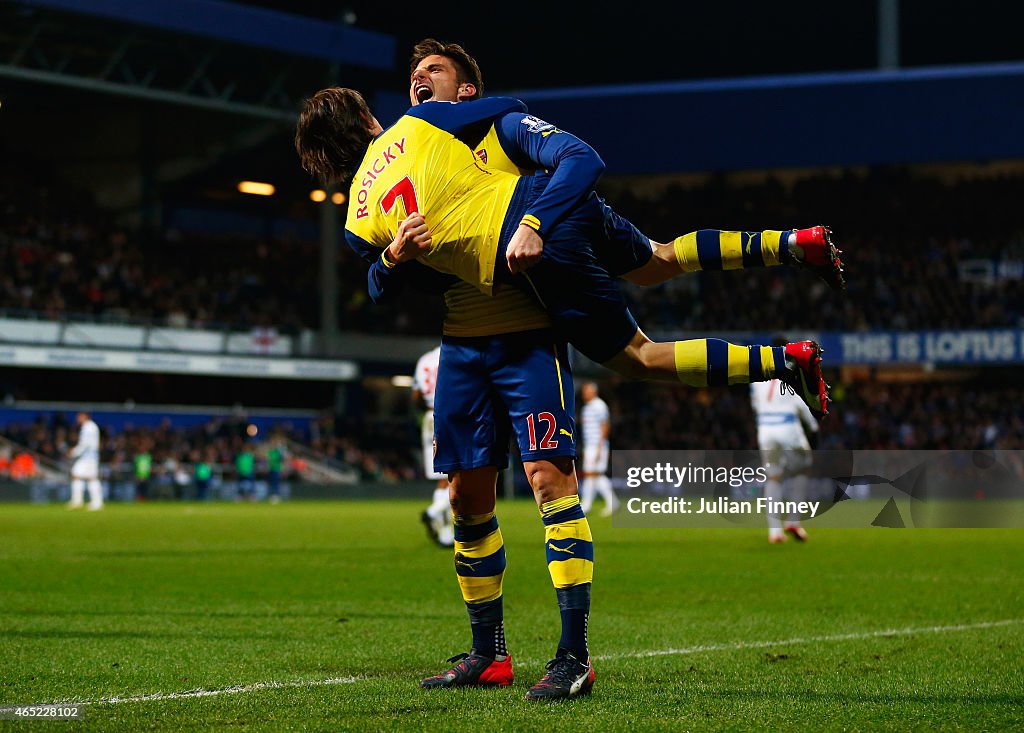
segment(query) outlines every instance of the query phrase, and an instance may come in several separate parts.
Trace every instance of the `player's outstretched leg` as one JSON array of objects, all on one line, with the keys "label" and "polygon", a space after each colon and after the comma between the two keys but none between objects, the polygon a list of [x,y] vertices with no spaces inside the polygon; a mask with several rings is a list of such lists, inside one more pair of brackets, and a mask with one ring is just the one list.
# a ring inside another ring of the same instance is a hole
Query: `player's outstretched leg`
[{"label": "player's outstretched leg", "polygon": [[448,658],[455,665],[440,674],[421,680],[420,687],[427,689],[472,686],[507,686],[513,683],[512,661],[506,646],[503,621],[502,582],[506,564],[503,540],[494,512],[481,515],[455,515],[455,568],[470,619],[473,639],[471,651]]},{"label": "player's outstretched leg", "polygon": [[555,658],[547,664],[547,673],[526,692],[527,700],[551,700],[590,694],[595,678],[594,670],[589,656],[587,636],[593,575],[593,540],[587,520],[576,495],[571,495],[543,503],[540,509],[545,529],[545,543],[548,568],[556,591],[562,623],[562,632]]},{"label": "player's outstretched leg", "polygon": [[653,256],[646,264],[624,275],[625,279],[639,285],[656,285],[680,274],[708,270],[731,270],[789,265],[809,270],[821,278],[833,289],[844,289],[843,267],[840,257],[841,251],[833,245],[830,228],[820,225],[804,229],[752,231],[699,230],[678,237],[669,244],[656,246]]},{"label": "player's outstretched leg", "polygon": [[792,389],[809,407],[813,415],[820,419],[828,414],[829,389],[821,373],[821,348],[816,342],[806,341],[791,343],[780,347],[735,345],[719,339],[696,339],[672,342],[653,342],[638,329],[629,344],[614,356],[603,362],[604,366],[628,378],[681,382],[694,387],[721,386],[766,381],[777,378],[788,388]]}]

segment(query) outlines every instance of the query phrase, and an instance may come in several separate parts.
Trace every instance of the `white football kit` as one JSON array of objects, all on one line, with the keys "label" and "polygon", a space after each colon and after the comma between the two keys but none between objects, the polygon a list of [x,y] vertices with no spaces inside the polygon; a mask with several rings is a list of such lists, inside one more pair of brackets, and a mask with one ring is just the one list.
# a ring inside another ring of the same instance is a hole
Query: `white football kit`
[{"label": "white football kit", "polygon": [[83,503],[84,491],[87,486],[90,497],[89,509],[100,509],[103,505],[102,487],[99,478],[100,431],[95,422],[90,419],[85,421],[79,429],[78,441],[71,454],[74,461],[71,470],[72,481],[70,507],[80,507]]},{"label": "white football kit", "polygon": [[[446,478],[446,474],[434,471],[434,407],[440,355],[440,345],[422,356],[417,362],[414,377],[414,388],[421,394],[426,408],[421,427],[422,452],[424,473],[427,478],[438,481]],[[451,548],[454,544],[454,526],[447,487],[438,487],[434,490],[431,503],[423,515],[429,533],[433,539],[443,546]]]},{"label": "white football kit", "polygon": [[[793,502],[792,506],[806,498],[808,477],[804,473],[813,463],[810,444],[804,431],[817,432],[818,425],[806,404],[790,390],[782,390],[777,378],[767,382],[751,383],[750,388],[752,406],[757,418],[758,443],[768,476],[764,491],[765,498]],[[789,514],[784,527],[779,514],[770,510],[767,517],[769,529],[769,541],[774,543],[784,541],[784,529],[800,541],[806,541],[807,535],[801,526],[799,512],[793,511]]]},{"label": "white football kit", "polygon": [[757,418],[758,443],[763,459],[768,465],[769,473],[792,473],[804,470],[811,465],[810,446],[803,426],[813,432],[817,432],[818,425],[807,406],[799,397],[788,391],[780,391],[780,384],[776,378],[767,382],[751,383],[750,388],[752,405]]},{"label": "white football kit", "polygon": [[434,480],[445,478],[445,474],[436,472],[433,467],[434,453],[434,405],[440,354],[440,345],[420,357],[416,365],[414,377],[414,387],[422,396],[426,406],[426,411],[421,428],[422,449],[424,472],[427,478]]},{"label": "white football kit", "polygon": [[100,436],[98,427],[94,421],[88,420],[82,424],[79,432],[78,441],[72,452],[74,462],[71,471],[73,477],[83,479],[94,479],[99,477],[99,458]]},{"label": "white football kit", "polygon": [[610,414],[607,405],[601,398],[597,397],[584,404],[581,410],[581,435],[584,449],[583,456],[583,473],[604,473],[608,470],[609,452],[609,442],[603,435],[604,425],[609,422]]},{"label": "white football kit", "polygon": [[605,502],[604,515],[609,515],[617,508],[618,502],[615,496],[610,479],[607,475],[610,449],[609,442],[604,433],[605,427],[610,422],[610,412],[606,403],[597,396],[584,404],[580,413],[580,427],[583,444],[582,482],[579,489],[582,512],[586,513],[590,511],[596,494],[600,494]]}]

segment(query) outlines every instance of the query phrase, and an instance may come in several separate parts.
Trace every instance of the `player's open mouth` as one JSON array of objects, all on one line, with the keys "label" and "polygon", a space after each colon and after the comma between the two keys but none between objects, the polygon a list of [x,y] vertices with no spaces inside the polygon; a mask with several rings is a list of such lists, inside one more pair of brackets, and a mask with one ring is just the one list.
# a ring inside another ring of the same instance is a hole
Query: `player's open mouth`
[{"label": "player's open mouth", "polygon": [[419,85],[414,89],[416,98],[421,103],[427,101],[432,98],[433,92],[431,88],[425,85]]}]

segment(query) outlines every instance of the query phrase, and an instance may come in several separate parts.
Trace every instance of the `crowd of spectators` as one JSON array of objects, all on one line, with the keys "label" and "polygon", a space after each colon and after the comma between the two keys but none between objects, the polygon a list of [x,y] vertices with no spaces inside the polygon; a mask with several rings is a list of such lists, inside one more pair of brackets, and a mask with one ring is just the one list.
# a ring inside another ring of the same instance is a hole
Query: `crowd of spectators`
[{"label": "crowd of spectators", "polygon": [[[934,171],[890,167],[800,176],[785,184],[773,176],[745,185],[719,176],[689,184],[676,182],[655,186],[647,182],[613,178],[601,187],[606,200],[656,241],[669,241],[675,236],[702,228],[763,230],[830,224],[847,268],[848,290],[838,295],[812,276],[786,267],[738,272],[709,272],[680,277],[658,287],[624,286],[631,308],[644,329],[658,331],[840,330],[1017,327],[1024,323],[1024,213],[1016,203],[1024,197],[1024,174]],[[350,328],[404,333],[438,333],[436,299],[419,295],[415,306],[377,307],[367,301],[362,288],[364,267],[353,257],[346,265],[345,293]]]},{"label": "crowd of spectators", "polygon": [[[659,242],[697,228],[762,229],[830,223],[844,252],[850,289],[841,298],[808,275],[784,268],[686,276],[656,288],[626,288],[635,314],[648,330],[911,329],[942,327],[1017,327],[1024,319],[1024,215],[1017,204],[1024,196],[1024,174],[936,171],[887,167],[810,175],[786,182],[770,177],[751,184],[721,177],[655,186],[651,182],[610,179],[601,191],[616,208]],[[284,332],[318,327],[319,242],[283,238],[219,237],[168,230],[152,233],[118,227],[83,194],[55,196],[49,185],[3,176],[0,185],[0,310],[57,319],[81,316],[113,321],[138,319],[175,326],[277,327]],[[365,285],[366,264],[342,245],[337,254],[340,328],[373,333],[437,334],[444,312],[439,298],[410,292],[393,305],[379,306],[369,302]]]},{"label": "crowd of spectators", "polygon": [[[354,421],[327,411],[301,430],[280,426],[268,437],[252,438],[245,419],[216,419],[194,427],[176,427],[168,420],[156,427],[129,427],[116,431],[100,423],[103,436],[101,461],[112,473],[138,478],[140,456],[144,456],[152,486],[181,486],[190,482],[198,464],[206,463],[225,476],[235,476],[240,454],[252,453],[260,476],[267,471],[268,450],[275,445],[283,447],[288,458],[284,472],[301,477],[310,461],[318,461],[361,481],[401,482],[421,478],[419,434],[411,414]],[[819,449],[850,450],[1024,450],[1024,386],[993,387],[989,382],[967,381],[901,382],[856,381],[846,384],[835,382],[833,414],[821,424]],[[751,450],[757,447],[756,424],[746,386],[697,389],[661,383],[629,382],[614,378],[603,381],[601,393],[611,409],[613,449],[660,450],[696,449],[715,450]],[[75,439],[75,428],[68,418],[59,414],[49,417],[40,415],[30,422],[4,426],[3,435],[31,455],[61,462]],[[0,474],[13,456],[0,450]]]},{"label": "crowd of spectators", "polygon": [[[807,274],[787,268],[699,273],[652,288],[625,286],[631,309],[645,328],[666,331],[732,331],[796,329],[833,330],[1016,327],[1024,323],[1024,216],[1015,204],[1024,194],[1024,174],[930,174],[897,167],[804,176],[786,185],[772,176],[753,184],[738,184],[720,176],[692,184],[669,183],[637,196],[633,180],[609,180],[602,192],[613,206],[658,242],[701,228],[758,230],[828,223],[835,232],[848,271],[848,290],[840,296]],[[394,305],[372,305],[365,292],[365,264],[344,248],[339,254],[343,329],[422,335],[438,333],[442,312],[438,298],[410,292]]]},{"label": "crowd of spectators", "polygon": [[[810,275],[788,268],[684,275],[657,288],[625,287],[632,309],[645,330],[702,332],[1024,327],[1024,173],[886,167],[742,181],[721,176],[664,183],[611,179],[601,188],[608,201],[657,241],[700,228],[756,229],[830,224],[845,252],[849,286],[845,293],[833,293]],[[59,319],[83,317],[115,322],[139,320],[180,327],[276,327],[284,333],[318,325],[319,242],[296,239],[229,238],[119,227],[85,195],[70,193],[57,199],[50,181],[29,181],[0,174],[0,313]],[[823,424],[822,447],[880,449],[1021,448],[1024,443],[1024,392],[1012,378],[999,388],[990,380],[915,383],[855,382],[836,385],[835,416]],[[699,390],[609,380],[603,390],[615,420],[615,447],[748,449],[756,445],[754,422],[745,388]],[[282,433],[279,438],[297,441],[319,458],[368,480],[403,481],[418,476],[418,434],[410,414],[358,418],[326,415],[302,435]],[[102,462],[135,471],[139,455],[149,455],[155,475],[178,476],[202,462],[231,467],[253,444],[237,425],[216,421],[190,429],[166,425],[104,432]],[[365,289],[366,264],[342,245],[337,256],[341,329],[375,333],[438,334],[443,311],[439,298],[409,292],[395,305],[370,304]],[[5,426],[4,435],[37,455],[62,461],[75,436],[69,422],[41,417],[25,424]]]},{"label": "crowd of spectators", "polygon": [[996,175],[955,179],[954,183],[896,168],[803,177],[788,187],[774,179],[737,187],[717,178],[695,186],[667,185],[658,196],[638,198],[625,186],[608,193],[619,209],[659,241],[698,228],[753,229],[800,227],[824,222],[833,228],[847,268],[848,290],[840,296],[809,275],[787,268],[708,274],[678,279],[658,288],[628,288],[637,320],[651,328],[701,331],[787,329],[836,330],[1019,327],[1024,321],[1024,215],[1015,203],[1024,193],[1024,175]]},{"label": "crowd of spectators", "polygon": [[[241,456],[251,454],[257,475],[266,475],[271,463],[270,450],[275,448],[285,454],[283,473],[303,476],[312,461],[321,462],[338,473],[361,480],[394,482],[416,478],[419,434],[411,423],[399,426],[388,420],[364,420],[358,426],[343,424],[328,412],[306,426],[278,425],[269,436],[257,436],[244,417],[215,418],[195,426],[177,425],[168,417],[155,427],[131,426],[116,429],[99,421],[101,432],[101,462],[109,474],[137,480],[140,496],[145,497],[151,486],[180,487],[193,482],[198,465],[204,464],[220,476],[238,478]],[[77,428],[70,413],[36,414],[31,420],[3,425],[2,434],[11,443],[0,447],[0,474],[22,479],[31,475],[20,469],[14,474],[13,457],[23,454],[66,469],[68,451],[77,441]]]},{"label": "crowd of spectators", "polygon": [[315,424],[308,445],[318,455],[335,464],[356,469],[361,480],[393,482],[411,480],[419,477],[419,467],[422,462],[420,436],[413,415],[406,414],[357,419],[327,412]]},{"label": "crowd of spectators", "polygon": [[318,311],[317,284],[318,243],[284,239],[268,240],[237,236],[229,237],[170,231],[155,233],[115,226],[112,217],[95,206],[87,195],[70,192],[57,196],[50,185],[0,176],[0,312],[16,316],[149,323],[174,327],[247,329],[271,325],[288,334],[315,323]]},{"label": "crowd of spectators", "polygon": [[[998,387],[987,381],[925,382],[921,383],[858,381],[847,384],[836,383],[833,392],[833,414],[822,422],[819,449],[882,450],[964,450],[985,449],[1018,450],[1024,448],[1024,388],[1017,386]],[[614,449],[680,449],[734,450],[757,449],[756,426],[747,387],[718,388],[696,390],[674,385],[612,381],[602,391],[602,396],[609,404],[613,420]]]},{"label": "crowd of spectators", "polygon": [[[154,231],[116,225],[113,215],[100,209],[87,194],[63,187],[39,174],[29,179],[27,171],[12,168],[0,176],[0,314],[57,320],[80,319],[117,323],[136,322],[174,327],[248,330],[255,327],[274,327],[285,334],[319,326],[319,240],[297,237],[255,237],[238,234],[230,236],[169,229]],[[404,333],[437,333],[444,309],[438,298],[410,307],[414,293],[389,306],[371,307],[366,291],[366,265],[344,245],[338,250],[339,320],[343,330]]]}]

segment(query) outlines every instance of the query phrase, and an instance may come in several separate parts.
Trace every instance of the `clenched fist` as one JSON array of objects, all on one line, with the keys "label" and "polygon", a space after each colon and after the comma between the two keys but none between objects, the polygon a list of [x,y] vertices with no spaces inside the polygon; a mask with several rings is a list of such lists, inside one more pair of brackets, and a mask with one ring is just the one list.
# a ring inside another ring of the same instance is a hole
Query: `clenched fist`
[{"label": "clenched fist", "polygon": [[387,249],[387,256],[390,261],[398,264],[412,260],[422,254],[428,252],[432,243],[431,233],[421,213],[414,212],[409,215],[399,224],[395,238],[389,245]]},{"label": "clenched fist", "polygon": [[509,270],[514,274],[525,271],[539,262],[543,252],[543,240],[535,230],[521,223],[513,235],[508,245],[506,253]]}]

